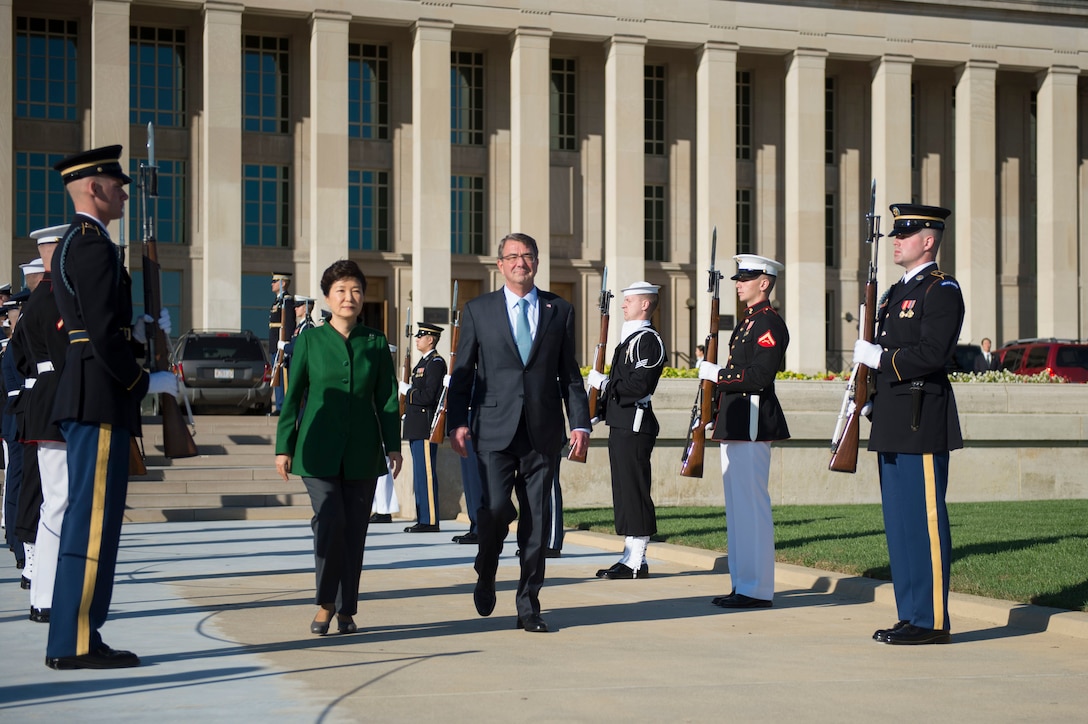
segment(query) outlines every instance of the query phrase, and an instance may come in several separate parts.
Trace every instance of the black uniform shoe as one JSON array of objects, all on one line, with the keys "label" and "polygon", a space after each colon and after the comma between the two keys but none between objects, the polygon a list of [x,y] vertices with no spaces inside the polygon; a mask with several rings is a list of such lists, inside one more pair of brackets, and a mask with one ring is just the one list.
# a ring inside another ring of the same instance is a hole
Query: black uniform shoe
[{"label": "black uniform shoe", "polygon": [[33,581],[25,576],[21,576],[20,585],[21,589],[25,590],[29,590]]},{"label": "black uniform shoe", "polygon": [[722,601],[735,597],[736,593],[734,588],[728,595],[724,596],[719,596],[712,599],[711,603],[715,606],[720,606]]},{"label": "black uniform shoe", "polygon": [[495,581],[493,577],[489,579],[480,576],[476,584],[474,591],[474,604],[479,615],[485,617],[490,615],[494,610],[496,603]]},{"label": "black uniform shoe", "polygon": [[391,514],[372,513],[369,519],[369,523],[392,523],[392,518]]},{"label": "black uniform shoe", "polygon": [[649,577],[648,565],[644,562],[637,571],[622,563],[617,563],[607,569],[597,570],[596,577],[610,580],[619,579],[623,580],[630,579],[645,579]]},{"label": "black uniform shoe", "polygon": [[16,557],[16,570],[23,570],[25,567],[25,559]]},{"label": "black uniform shoe", "polygon": [[440,532],[440,526],[437,524],[426,524],[418,523],[404,528],[404,532],[409,533],[436,532]]},{"label": "black uniform shoe", "polygon": [[461,535],[457,535],[453,536],[452,541],[459,544],[478,544],[479,540],[477,533],[472,532]]},{"label": "black uniform shoe", "polygon": [[773,604],[772,600],[757,599],[743,594],[735,593],[730,596],[724,597],[717,605],[723,608],[736,609],[765,608],[771,608]]},{"label": "black uniform shoe", "polygon": [[898,645],[946,644],[951,642],[950,633],[946,630],[938,630],[921,628],[907,623],[897,631],[889,631],[883,639],[883,643]]},{"label": "black uniform shoe", "polygon": [[29,615],[29,620],[33,622],[44,623],[49,623],[51,608],[41,609],[31,607]]},{"label": "black uniform shoe", "polygon": [[524,618],[518,616],[516,625],[518,629],[522,629],[528,632],[548,632],[549,630],[547,625],[539,614],[531,614]]},{"label": "black uniform shoe", "polygon": [[92,652],[84,655],[60,657],[47,657],[45,662],[48,667],[59,670],[82,669],[109,669],[134,667],[140,665],[140,659],[133,653],[128,651],[114,650],[102,643],[99,648]]},{"label": "black uniform shoe", "polygon": [[906,620],[900,620],[892,627],[888,629],[878,629],[873,635],[873,639],[880,642],[884,641],[887,634],[893,632],[897,632],[910,623]]}]

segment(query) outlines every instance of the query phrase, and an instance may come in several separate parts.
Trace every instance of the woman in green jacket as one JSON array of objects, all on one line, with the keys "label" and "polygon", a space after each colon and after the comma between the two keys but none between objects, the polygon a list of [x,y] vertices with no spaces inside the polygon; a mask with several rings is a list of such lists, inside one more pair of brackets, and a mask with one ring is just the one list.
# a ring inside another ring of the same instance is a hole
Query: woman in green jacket
[{"label": "woman in green jacket", "polygon": [[366,534],[377,478],[387,472],[386,450],[396,476],[401,468],[398,389],[386,335],[359,323],[367,280],[355,262],[341,259],[324,271],[320,284],[332,317],[325,325],[307,330],[296,338],[288,387],[277,429],[276,468],[285,481],[290,471],[302,476],[312,502],[316,576],[316,603],[320,607],[311,625],[311,633],[326,635],[335,612],[338,633],[354,633],[357,629],[353,617],[357,611],[360,574]]}]

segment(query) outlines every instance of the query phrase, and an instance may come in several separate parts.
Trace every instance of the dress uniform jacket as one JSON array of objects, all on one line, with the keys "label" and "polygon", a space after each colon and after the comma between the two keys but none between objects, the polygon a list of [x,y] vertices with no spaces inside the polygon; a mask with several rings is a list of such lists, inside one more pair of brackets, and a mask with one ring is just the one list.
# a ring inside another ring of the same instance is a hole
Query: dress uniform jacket
[{"label": "dress uniform jacket", "polygon": [[431,352],[417,363],[413,369],[411,377],[411,387],[405,398],[405,416],[403,424],[403,436],[407,441],[429,439],[431,426],[443,386],[443,380],[447,372],[447,365],[445,360],[435,352]]},{"label": "dress uniform jacket", "polygon": [[148,389],[149,377],[136,359],[143,346],[132,343],[130,326],[132,318],[131,281],[118,248],[101,225],[89,216],[78,213],[53,254],[54,297],[70,338],[55,398],[52,421],[74,420],[87,423],[105,423],[125,428],[134,436],[140,436],[140,403]]},{"label": "dress uniform jacket", "polygon": [[23,439],[28,442],[54,441],[64,442],[60,430],[51,420],[56,391],[68,346],[68,336],[54,298],[51,274],[47,271],[24,307],[12,342],[19,371],[28,378],[35,377],[35,385],[24,392],[21,404],[24,418]]},{"label": "dress uniform jacket", "polygon": [[[286,326],[282,339],[287,343],[291,343],[295,334],[295,308],[297,303],[292,295],[286,294],[282,298],[278,296],[269,311],[269,355],[274,358],[281,338],[280,333],[281,327]],[[286,306],[286,324],[284,324],[284,316],[283,311]]]},{"label": "dress uniform jacket", "polygon": [[399,396],[387,339],[380,331],[356,324],[346,341],[330,323],[306,331],[296,338],[291,378],[278,425],[276,453],[293,456],[292,472],[302,476],[356,480],[379,477],[388,471],[384,450],[400,449]]},{"label": "dress uniform jacket", "polygon": [[[618,428],[656,437],[660,430],[658,421],[653,412],[649,398],[655,391],[659,381],[666,357],[664,345],[657,331],[650,325],[639,329],[618,345],[613,356],[607,384],[598,404],[604,407],[600,416],[610,428]],[[636,416],[641,406],[643,410],[638,431],[634,429]]]},{"label": "dress uniform jacket", "polygon": [[[868,448],[872,451],[922,454],[960,449],[963,444],[954,394],[946,372],[946,363],[954,353],[965,311],[961,290],[956,280],[931,266],[914,275],[909,280],[892,285],[878,307],[876,343],[883,348],[873,399],[872,425]],[[918,406],[917,430],[912,430],[912,417]]]},{"label": "dress uniform jacket", "polygon": [[[786,324],[767,300],[748,308],[732,334],[729,345],[729,357],[719,373],[717,390],[719,397],[713,439],[719,440],[770,441],[789,439],[790,435],[781,406],[776,396],[774,383],[777,372],[781,367],[789,340]],[[758,394],[758,422],[755,438],[751,436],[750,424],[754,397]]]}]

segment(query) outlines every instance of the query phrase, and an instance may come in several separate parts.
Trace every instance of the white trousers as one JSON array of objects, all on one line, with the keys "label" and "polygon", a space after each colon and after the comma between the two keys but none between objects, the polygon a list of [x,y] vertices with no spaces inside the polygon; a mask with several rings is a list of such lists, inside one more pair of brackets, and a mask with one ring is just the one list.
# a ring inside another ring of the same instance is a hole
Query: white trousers
[{"label": "white trousers", "polygon": [[394,514],[400,511],[399,503],[394,486],[394,481],[391,468],[385,475],[378,478],[376,487],[372,512],[380,514]]},{"label": "white trousers", "polygon": [[774,592],[774,535],[768,486],[771,451],[770,442],[725,441],[720,446],[727,526],[728,565],[733,587],[737,593],[763,600],[772,600]]},{"label": "white trousers", "polygon": [[43,442],[38,444],[37,456],[43,496],[37,533],[35,562],[36,568],[31,590],[31,605],[38,609],[51,609],[58,560],[61,528],[65,512],[68,506],[68,473],[66,444],[58,442]]}]

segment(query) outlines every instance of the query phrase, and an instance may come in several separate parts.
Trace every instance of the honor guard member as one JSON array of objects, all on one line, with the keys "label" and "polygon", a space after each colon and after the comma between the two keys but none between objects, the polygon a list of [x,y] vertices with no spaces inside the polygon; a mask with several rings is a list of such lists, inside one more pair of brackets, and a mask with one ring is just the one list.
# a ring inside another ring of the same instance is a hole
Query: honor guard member
[{"label": "honor guard member", "polygon": [[39,257],[27,263],[20,265],[24,278],[24,287],[32,293],[44,275],[45,271],[43,260]]},{"label": "honor guard member", "polygon": [[286,272],[274,272],[272,275],[271,288],[276,297],[269,313],[269,338],[268,345],[269,355],[274,361],[279,351],[283,351],[283,363],[280,373],[278,383],[273,390],[273,414],[277,415],[282,406],[287,383],[287,345],[293,340],[295,327],[295,300],[289,288],[293,274]]},{"label": "honor guard member", "polygon": [[45,663],[54,669],[131,667],[140,664],[136,654],[112,649],[103,642],[99,630],[107,619],[127,490],[131,436],[140,434],[140,402],[145,394],[178,394],[177,380],[171,372],[148,373],[139,365],[131,337],[132,304],[130,279],[121,252],[108,235],[107,224],[122,217],[129,179],[118,162],[123,147],[115,145],[78,153],[55,164],[77,212],[53,255],[54,296],[70,342],[58,383],[52,418],[67,441],[69,500],[62,528]]},{"label": "honor guard member", "polygon": [[610,568],[597,571],[596,576],[603,579],[641,579],[650,577],[645,555],[650,537],[657,532],[655,507],[651,495],[651,455],[661,428],[650,404],[666,361],[666,350],[659,334],[650,321],[659,301],[659,286],[641,280],[622,290],[623,327],[608,376],[594,370],[589,373],[589,385],[600,390],[597,415],[609,426],[608,443],[616,533],[625,536],[624,552],[620,560]]},{"label": "honor guard member", "polygon": [[897,203],[890,208],[895,220],[892,230],[895,263],[907,271],[881,298],[876,315],[876,343],[857,340],[853,360],[875,370],[875,390],[871,398],[871,427],[868,449],[877,452],[886,536],[899,621],[889,629],[876,630],[873,639],[888,644],[926,644],[950,642],[948,608],[951,543],[946,497],[950,451],[963,446],[956,402],[945,368],[955,351],[965,313],[963,297],[957,281],[939,270],[935,261],[950,210],[937,207]]},{"label": "honor guard member", "polygon": [[[26,445],[26,461],[23,492],[20,498],[20,528],[31,528],[35,545],[35,575],[32,582],[29,620],[41,623],[49,623],[63,518],[68,502],[67,448],[59,428],[51,420],[60,372],[63,368],[68,345],[68,336],[54,298],[51,265],[54,252],[68,225],[61,225],[33,231],[31,235],[36,241],[46,271],[25,305],[11,345],[19,372],[26,377],[22,402],[23,418],[23,438]],[[37,495],[29,496],[32,478],[37,487]]]},{"label": "honor guard member", "polygon": [[405,412],[402,437],[409,441],[413,464],[413,487],[417,513],[417,522],[403,530],[410,533],[439,531],[438,488],[436,463],[437,445],[430,442],[431,427],[447,371],[446,361],[434,350],[443,331],[439,326],[420,322],[415,337],[416,349],[423,355],[413,369],[410,383],[399,382],[400,391],[405,397]]},{"label": "honor guard member", "polygon": [[0,308],[9,336],[3,339],[0,355],[0,375],[5,393],[0,421],[0,436],[3,440],[6,459],[3,504],[3,514],[6,542],[16,558],[16,568],[22,570],[20,584],[22,589],[30,590],[33,576],[33,544],[21,539],[17,531],[18,507],[24,473],[24,446],[20,439],[19,422],[16,413],[19,399],[24,391],[25,379],[18,371],[13,354],[9,352],[11,335],[17,328],[22,304],[29,298],[29,291],[24,289],[9,298]]},{"label": "honor guard member", "polygon": [[742,254],[734,257],[739,267],[734,279],[738,298],[747,308],[730,337],[728,357],[723,367],[706,361],[699,364],[699,378],[717,383],[718,400],[713,439],[719,440],[727,523],[728,562],[733,591],[728,595],[714,598],[712,603],[725,608],[768,608],[772,606],[774,590],[774,537],[770,498],[768,490],[772,441],[784,440],[790,437],[784,414],[775,393],[775,375],[782,367],[789,337],[786,324],[768,301],[783,266],[780,262],[757,255]]}]

